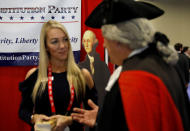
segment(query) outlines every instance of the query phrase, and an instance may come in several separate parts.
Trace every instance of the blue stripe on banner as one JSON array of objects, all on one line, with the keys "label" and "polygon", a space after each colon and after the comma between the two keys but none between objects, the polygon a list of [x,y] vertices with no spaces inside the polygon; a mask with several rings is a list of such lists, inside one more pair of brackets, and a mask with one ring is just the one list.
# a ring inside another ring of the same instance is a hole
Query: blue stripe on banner
[{"label": "blue stripe on banner", "polygon": [[[0,66],[33,66],[38,65],[39,55],[38,57],[39,53],[37,52],[30,52],[24,53],[20,52],[18,53],[0,53]],[[80,60],[80,50],[78,51],[73,51],[76,63],[78,63]]]},{"label": "blue stripe on banner", "polygon": [[76,63],[78,64],[80,60],[80,50],[78,51],[73,51],[73,52],[75,59]]},{"label": "blue stripe on banner", "polygon": [[36,52],[30,52],[24,53],[20,52],[18,53],[0,53],[0,66],[25,66],[34,65],[38,65],[38,58],[39,60],[38,54],[40,53]]}]

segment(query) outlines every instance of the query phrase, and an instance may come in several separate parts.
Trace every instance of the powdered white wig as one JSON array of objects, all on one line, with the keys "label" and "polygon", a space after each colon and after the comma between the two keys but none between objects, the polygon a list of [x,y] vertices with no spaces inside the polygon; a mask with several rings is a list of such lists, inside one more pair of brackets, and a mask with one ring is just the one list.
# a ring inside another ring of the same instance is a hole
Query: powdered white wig
[{"label": "powdered white wig", "polygon": [[121,43],[126,44],[132,49],[136,49],[141,48],[147,46],[147,44],[153,41],[153,36],[154,38],[155,31],[153,27],[147,19],[143,18],[136,18],[138,19],[133,19],[129,21],[124,22],[114,25],[106,25],[102,26],[102,30],[103,34],[104,37],[110,40],[115,40]]},{"label": "powdered white wig", "polygon": [[[138,18],[127,21],[116,24],[113,24],[103,25],[101,29],[102,29],[102,33],[105,39],[112,40],[120,42],[122,44],[126,45],[131,49],[133,50],[142,48],[147,46],[154,41],[156,32],[151,23],[145,18]],[[161,56],[162,55],[164,60],[168,63],[170,63],[174,64],[178,60],[178,56],[177,53],[168,46],[164,42],[164,45],[161,41],[157,40],[155,44],[158,51],[161,52]]]}]

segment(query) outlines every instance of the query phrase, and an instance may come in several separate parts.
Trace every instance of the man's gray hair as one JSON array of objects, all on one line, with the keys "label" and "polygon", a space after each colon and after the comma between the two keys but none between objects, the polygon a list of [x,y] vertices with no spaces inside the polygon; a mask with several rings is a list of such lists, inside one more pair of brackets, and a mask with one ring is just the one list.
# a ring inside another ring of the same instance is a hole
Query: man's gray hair
[{"label": "man's gray hair", "polygon": [[102,26],[102,30],[103,34],[104,37],[110,40],[114,40],[119,42],[123,44],[125,44],[129,46],[129,48],[134,49],[142,48],[146,46],[147,46],[147,44],[153,41],[153,36],[154,38],[155,31],[152,25],[147,19],[143,18],[136,18],[138,19],[133,19],[129,21],[128,21],[113,25],[114,24],[106,25]]},{"label": "man's gray hair", "polygon": [[[138,18],[127,21],[116,24],[113,24],[103,25],[101,29],[102,29],[102,33],[105,39],[111,40],[119,42],[122,44],[126,45],[131,49],[133,50],[142,48],[147,46],[154,41],[154,37],[156,32],[154,28],[149,20],[145,18]],[[160,42],[155,43],[158,50],[162,55],[164,60],[168,63],[174,64],[177,62],[178,58],[178,54],[167,45],[164,44],[159,41]]]}]

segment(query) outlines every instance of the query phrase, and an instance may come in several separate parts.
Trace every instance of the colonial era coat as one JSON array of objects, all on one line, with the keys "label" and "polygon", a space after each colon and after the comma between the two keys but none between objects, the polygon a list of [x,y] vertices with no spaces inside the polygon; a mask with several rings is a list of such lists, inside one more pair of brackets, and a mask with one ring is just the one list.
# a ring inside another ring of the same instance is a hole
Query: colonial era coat
[{"label": "colonial era coat", "polygon": [[118,66],[118,70],[116,72],[111,78],[116,79],[109,82],[112,86],[106,88],[107,92],[104,102],[103,106],[98,117],[97,124],[97,130],[100,131],[128,131],[126,130],[135,131],[190,131],[190,110],[186,92],[182,80],[179,76],[176,70],[170,65],[166,63],[155,49],[148,48],[142,52],[138,53],[127,59],[123,62],[122,68]]}]

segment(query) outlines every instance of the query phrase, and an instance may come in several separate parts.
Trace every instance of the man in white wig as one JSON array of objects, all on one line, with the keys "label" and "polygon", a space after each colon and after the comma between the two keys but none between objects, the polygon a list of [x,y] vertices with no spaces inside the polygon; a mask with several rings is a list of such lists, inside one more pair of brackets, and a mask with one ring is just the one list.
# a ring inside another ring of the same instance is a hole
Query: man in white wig
[{"label": "man in white wig", "polygon": [[145,2],[129,0],[104,0],[95,8],[86,21],[86,25],[93,28],[101,28],[104,39],[104,47],[107,48],[112,63],[119,66],[112,75],[107,85],[106,89],[107,93],[105,97],[103,106],[100,110],[91,100],[87,101],[92,108],[92,110],[86,110],[75,108],[74,111],[77,112],[72,114],[72,118],[77,121],[95,128],[99,131],[165,131],[190,131],[190,110],[186,92],[184,89],[185,86],[181,80],[177,71],[172,66],[178,61],[178,54],[169,47],[169,40],[165,34],[155,31],[149,20],[153,19],[162,15],[164,11],[153,5]]}]

